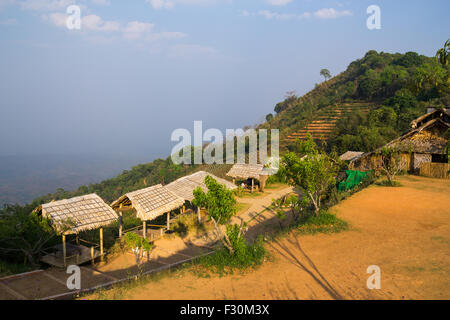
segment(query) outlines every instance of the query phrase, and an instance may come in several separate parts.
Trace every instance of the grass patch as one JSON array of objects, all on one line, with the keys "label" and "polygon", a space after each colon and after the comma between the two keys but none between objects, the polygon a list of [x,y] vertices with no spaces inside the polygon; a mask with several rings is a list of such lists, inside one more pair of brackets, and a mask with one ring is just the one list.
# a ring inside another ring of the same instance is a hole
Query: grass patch
[{"label": "grass patch", "polygon": [[238,215],[244,212],[249,208],[250,208],[251,205],[247,203],[239,203],[239,201],[236,205],[236,215]]},{"label": "grass patch", "polygon": [[267,185],[266,184],[265,189],[272,190],[277,189],[281,189],[283,187],[288,187],[288,185],[283,183],[272,183]]},{"label": "grass patch", "polygon": [[396,181],[383,180],[375,183],[375,184],[379,186],[390,187],[400,187],[403,185],[400,182]]},{"label": "grass patch", "polygon": [[205,223],[198,223],[198,217],[196,213],[190,214],[185,214],[178,217],[175,222],[172,223],[171,228],[174,232],[173,236],[178,236],[182,238],[185,238],[190,235],[193,234],[197,235],[205,233],[212,228],[209,224]]},{"label": "grass patch", "polygon": [[444,244],[450,245],[450,240],[445,238],[441,236],[434,236],[430,237],[430,240],[435,241],[437,241]]},{"label": "grass patch", "polygon": [[196,276],[209,278],[213,274],[217,274],[220,276],[231,274],[238,272],[244,272],[250,269],[254,269],[261,265],[265,260],[267,253],[263,243],[262,237],[260,237],[252,244],[248,244],[240,250],[232,254],[225,248],[220,249],[210,255],[201,257],[193,262],[191,270]]},{"label": "grass patch", "polygon": [[296,229],[297,229],[298,233],[303,234],[329,233],[337,233],[343,231],[348,230],[349,226],[347,222],[337,217],[336,215],[323,210],[321,210],[318,216],[312,214],[308,214],[302,217]]},{"label": "grass patch", "polygon": [[25,265],[22,263],[13,263],[2,260],[0,260],[0,277],[4,277],[17,274],[32,271],[37,269],[29,265]]},{"label": "grass patch", "polygon": [[265,196],[266,194],[262,192],[254,190],[252,194],[250,191],[246,191],[239,195],[238,197],[243,198],[255,198]]}]

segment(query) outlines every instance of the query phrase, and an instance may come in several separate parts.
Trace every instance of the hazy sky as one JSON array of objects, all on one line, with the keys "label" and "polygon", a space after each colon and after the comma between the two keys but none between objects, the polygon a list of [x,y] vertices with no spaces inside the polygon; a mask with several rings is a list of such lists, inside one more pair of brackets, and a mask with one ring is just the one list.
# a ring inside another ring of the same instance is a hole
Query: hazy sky
[{"label": "hazy sky", "polygon": [[[361,57],[370,49],[388,52],[416,51],[431,57],[450,35],[449,0],[413,1],[390,1],[229,0],[0,0],[0,155],[20,154],[79,153],[151,155],[167,156],[174,145],[170,140],[171,132],[178,127],[192,130],[194,120],[203,120],[204,128],[237,128],[260,121],[290,89],[302,94],[313,88],[315,83],[321,81],[319,70],[325,66],[334,74],[344,71],[350,62]],[[81,30],[68,30],[66,26],[66,8],[75,3],[81,7]],[[381,9],[381,30],[367,30],[367,6],[377,4]]]}]

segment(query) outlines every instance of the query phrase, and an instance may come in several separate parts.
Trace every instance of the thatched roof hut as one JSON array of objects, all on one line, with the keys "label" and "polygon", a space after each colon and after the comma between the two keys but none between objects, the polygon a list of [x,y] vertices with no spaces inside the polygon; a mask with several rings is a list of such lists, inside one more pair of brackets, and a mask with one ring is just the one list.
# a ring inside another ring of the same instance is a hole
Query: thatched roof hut
[{"label": "thatched roof hut", "polygon": [[450,111],[449,107],[444,109],[432,109],[432,111],[419,117],[411,122],[411,128],[415,129],[420,127],[427,123],[431,120],[438,118],[439,118],[445,122],[449,123],[450,121]]},{"label": "thatched roof hut", "polygon": [[178,179],[172,182],[165,186],[168,189],[180,197],[187,201],[191,202],[194,198],[193,191],[198,187],[202,188],[204,192],[209,191],[204,183],[206,176],[210,176],[215,179],[218,183],[223,184],[229,189],[236,189],[237,187],[232,183],[224,179],[218,177],[210,173],[202,171],[200,171],[193,174]]},{"label": "thatched roof hut", "polygon": [[138,217],[143,221],[152,220],[166,213],[179,208],[184,205],[184,200],[168,189],[160,184],[125,194],[111,204],[112,208],[115,210],[119,209],[123,211],[126,210],[135,209]]},{"label": "thatched roof hut", "polygon": [[263,165],[261,164],[234,164],[233,166],[227,174],[227,176],[229,176],[236,179],[260,179],[260,175],[262,174],[263,170]]},{"label": "thatched roof hut", "polygon": [[421,127],[414,129],[387,144],[386,147],[394,147],[401,151],[406,152],[437,154],[443,153],[448,142],[443,136],[443,132],[450,128],[450,122],[446,122],[439,118],[434,118],[421,126]]},{"label": "thatched roof hut", "polygon": [[[448,111],[439,109],[418,118],[411,123],[413,129],[382,147],[374,151],[366,153],[351,160],[349,168],[353,169],[368,170],[373,169],[378,170],[381,166],[381,158],[380,153],[383,148],[394,148],[401,153],[401,158],[402,166],[409,171],[418,171],[422,163],[447,161],[445,152],[448,142],[445,135],[450,127],[450,119]],[[421,126],[414,128],[417,125]]]},{"label": "thatched roof hut", "polygon": [[[61,200],[41,205],[33,211],[51,220],[56,231],[62,234],[62,244],[48,249],[54,252],[48,253],[40,259],[42,261],[53,266],[64,267],[71,264],[81,264],[90,260],[94,263],[95,258],[99,257],[103,260],[103,227],[110,224],[118,219],[118,215],[96,194],[91,194],[69,199]],[[80,245],[80,241],[88,242],[79,238],[79,233],[86,230],[100,229],[100,243],[97,245],[89,242],[90,248]],[[66,235],[76,234],[76,245],[66,243]]]},{"label": "thatched roof hut", "polygon": [[343,161],[350,161],[364,154],[364,152],[347,151],[338,158]]},{"label": "thatched roof hut", "polygon": [[[108,225],[118,219],[118,215],[96,194],[91,194],[69,199],[61,200],[41,205],[33,211],[51,220],[54,224],[54,228],[64,234],[77,234],[83,231],[95,229]],[[66,230],[68,226],[70,229]]]}]

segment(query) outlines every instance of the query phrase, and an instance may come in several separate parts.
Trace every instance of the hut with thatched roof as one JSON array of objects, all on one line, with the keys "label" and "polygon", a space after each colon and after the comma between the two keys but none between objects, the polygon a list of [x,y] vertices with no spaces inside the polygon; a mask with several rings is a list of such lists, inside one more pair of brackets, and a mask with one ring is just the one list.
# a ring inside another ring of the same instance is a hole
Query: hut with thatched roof
[{"label": "hut with thatched roof", "polygon": [[354,159],[350,163],[349,168],[359,170],[381,170],[382,157],[381,156],[381,150],[386,147],[395,149],[400,152],[401,159],[400,161],[403,168],[410,172],[419,173],[422,164],[429,163],[443,164],[448,163],[447,147],[448,143],[448,139],[446,136],[450,127],[450,114],[448,110],[442,109],[438,109],[418,118],[411,122],[411,130],[398,138],[390,142],[381,148],[362,155]]},{"label": "hut with thatched roof", "polygon": [[166,185],[169,190],[173,192],[186,201],[191,202],[194,198],[193,191],[198,187],[202,188],[204,192],[207,192],[208,190],[204,182],[205,178],[209,175],[219,183],[225,185],[228,189],[232,190],[237,188],[234,184],[224,179],[218,177],[210,173],[203,171],[199,171],[187,176],[178,179]]},{"label": "hut with thatched roof", "polygon": [[[165,214],[167,215],[167,229],[170,229],[170,212],[183,206],[185,200],[160,184],[125,194],[111,204],[113,209],[119,212],[119,220],[120,224],[119,231],[119,236],[122,236],[122,212],[134,209],[138,218],[143,222],[143,236],[146,237],[147,231],[147,227],[146,222],[154,219]],[[162,232],[163,228],[160,228],[161,232]],[[165,226],[157,226],[161,227]]]},{"label": "hut with thatched roof", "polygon": [[[187,176],[178,179],[172,182],[165,186],[168,189],[183,199],[188,202],[192,202],[194,198],[193,192],[196,188],[200,187],[206,193],[208,189],[204,182],[205,178],[209,175],[219,183],[225,185],[228,189],[232,190],[238,188],[234,184],[224,179],[218,177],[210,173],[203,171],[199,171]],[[198,218],[200,222],[201,219],[200,212],[200,208],[197,208]]]},{"label": "hut with thatched roof", "polygon": [[264,186],[268,176],[264,171],[264,166],[261,164],[247,164],[234,164],[233,166],[227,174],[229,176],[233,178],[233,184],[238,180],[251,180],[251,193],[254,189],[254,182],[256,178],[260,183],[260,188],[262,192],[264,190]]},{"label": "hut with thatched roof", "polygon": [[339,156],[340,160],[345,161],[350,161],[362,155],[365,152],[363,152],[348,151],[343,154]]},{"label": "hut with thatched roof", "polygon": [[[64,267],[70,264],[79,264],[99,257],[103,258],[103,227],[110,224],[118,219],[117,215],[96,193],[83,196],[62,200],[52,202],[38,206],[34,211],[39,215],[43,216],[51,221],[55,230],[62,235],[62,245],[50,249],[52,252],[42,257],[42,261],[51,265],[60,267]],[[100,229],[100,244],[98,245],[79,238],[79,233],[94,229]],[[66,235],[76,235],[76,244],[70,244],[66,242]],[[80,245],[80,241],[89,244],[90,248]]]}]

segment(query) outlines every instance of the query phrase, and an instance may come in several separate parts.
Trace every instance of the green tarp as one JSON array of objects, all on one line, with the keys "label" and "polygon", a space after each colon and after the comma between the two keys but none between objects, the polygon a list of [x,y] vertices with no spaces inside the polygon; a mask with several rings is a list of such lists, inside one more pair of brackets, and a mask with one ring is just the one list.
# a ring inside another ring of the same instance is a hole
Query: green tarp
[{"label": "green tarp", "polygon": [[339,183],[338,188],[339,191],[345,191],[353,189],[356,186],[366,178],[371,172],[372,171],[367,172],[352,170],[346,170],[347,177],[346,181],[343,181]]}]

